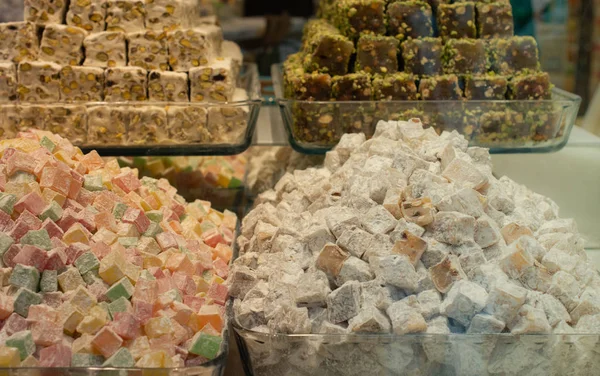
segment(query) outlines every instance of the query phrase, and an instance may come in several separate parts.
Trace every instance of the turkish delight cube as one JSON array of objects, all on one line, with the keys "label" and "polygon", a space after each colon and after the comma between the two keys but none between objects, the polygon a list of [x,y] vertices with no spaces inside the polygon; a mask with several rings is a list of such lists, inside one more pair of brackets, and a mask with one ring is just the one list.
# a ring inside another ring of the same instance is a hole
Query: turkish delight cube
[{"label": "turkish delight cube", "polygon": [[127,35],[128,55],[128,65],[141,67],[147,70],[156,70],[169,71],[169,58],[167,46],[167,36],[165,32],[159,33],[152,31],[131,33]]},{"label": "turkish delight cube", "polygon": [[105,30],[106,4],[105,0],[71,0],[70,2],[68,11],[66,17],[66,24],[72,26],[79,27],[91,33],[102,32]]},{"label": "turkish delight cube", "polygon": [[477,18],[478,34],[479,38],[487,39],[492,38],[506,38],[514,36],[514,25],[512,7],[510,3],[506,2],[494,2],[492,3],[476,3]]},{"label": "turkish delight cube", "polygon": [[471,2],[459,2],[461,3],[447,4],[440,4],[437,10],[437,22],[439,34],[443,39],[454,38],[476,38],[477,36],[475,14],[475,3]]},{"label": "turkish delight cube", "polygon": [[185,105],[167,106],[167,112],[169,136],[175,143],[205,143],[212,140],[212,136],[207,129],[207,109],[203,106],[191,104],[186,106]]},{"label": "turkish delight cube", "polygon": [[19,129],[19,122],[20,120],[18,107],[16,105],[0,104],[0,137],[4,139],[15,138],[20,130]]},{"label": "turkish delight cube", "polygon": [[126,33],[140,31],[145,29],[145,11],[144,2],[139,0],[108,0],[106,3],[106,16],[105,20],[106,24],[106,31],[118,31]]},{"label": "turkish delight cube", "polygon": [[386,13],[387,18],[389,35],[394,36],[401,41],[408,39],[415,38],[434,37],[432,10],[430,5],[425,2],[419,1],[397,1],[388,5]]},{"label": "turkish delight cube", "polygon": [[165,143],[168,139],[167,116],[165,109],[157,106],[144,106],[142,107],[129,107],[129,113],[128,144],[133,145],[149,145]]},{"label": "turkish delight cube", "polygon": [[354,46],[353,42],[339,32],[338,29],[324,20],[313,20],[308,22],[304,29],[303,45],[303,49],[306,53],[304,64],[304,69],[308,72],[315,72],[328,73],[334,75],[340,75],[348,73],[349,64],[351,56],[354,51]]},{"label": "turkish delight cube", "polygon": [[485,45],[484,42],[478,39],[468,39],[450,39],[444,46],[444,50],[442,58],[444,73],[449,74],[476,74],[485,73],[488,68]]},{"label": "turkish delight cube", "polygon": [[180,28],[182,25],[182,20],[186,14],[184,5],[182,1],[172,0],[154,0],[152,1],[146,1],[145,7],[146,9],[146,28],[156,31],[163,32],[171,31]]},{"label": "turkish delight cube", "polygon": [[0,62],[0,102],[16,101],[17,97],[17,73],[16,66],[11,62]]},{"label": "turkish delight cube", "polygon": [[467,75],[465,78],[464,93],[467,100],[500,100],[505,99],[507,91],[508,80],[505,76],[495,75]]},{"label": "turkish delight cube", "polygon": [[237,104],[234,102],[242,102],[248,100],[248,96],[244,89],[235,89],[232,99],[232,104],[225,106],[213,106],[208,108],[208,130],[209,134],[213,135],[213,141],[219,143],[229,143],[233,144],[242,142],[247,128],[249,109],[247,105],[241,103]]},{"label": "turkish delight cube", "polygon": [[418,93],[415,78],[410,74],[400,72],[393,74],[383,76],[379,75],[375,76],[372,83],[374,98],[376,100],[383,100],[387,101],[394,100],[418,100]]},{"label": "turkish delight cube", "polygon": [[364,34],[359,39],[357,43],[357,55],[355,69],[357,72],[361,71],[373,74],[380,73],[385,74],[390,73],[394,73],[398,71],[398,62],[397,58],[398,52],[398,40],[393,37],[380,36],[376,35]]},{"label": "turkish delight cube", "polygon": [[301,54],[292,54],[284,64],[284,97],[301,100],[315,100],[320,101],[329,100],[331,96],[331,75],[322,73],[306,73],[301,63],[302,59]]},{"label": "turkish delight cube", "polygon": [[386,31],[385,20],[385,10],[386,2],[382,0],[343,0],[335,2],[332,7],[334,14],[332,18],[334,25],[346,36],[353,39],[357,38],[363,33],[370,33],[383,35]]},{"label": "turkish delight cube", "polygon": [[229,58],[217,58],[210,64],[195,68],[190,69],[189,73],[190,85],[190,100],[193,102],[200,102],[204,101],[217,103],[230,101],[236,85],[234,73],[233,61]]},{"label": "turkish delight cube", "polygon": [[462,91],[460,87],[458,77],[455,75],[442,75],[438,76],[430,76],[422,78],[419,84],[419,92],[423,100],[458,100],[462,98]]},{"label": "turkish delight cube", "polygon": [[491,39],[488,45],[488,55],[491,63],[491,67],[494,72],[503,75],[513,75],[525,70],[530,71],[538,71],[540,67],[537,43],[533,37],[527,36],[517,36],[504,39],[499,38]]},{"label": "turkish delight cube", "polygon": [[141,68],[135,67],[117,67],[115,68],[108,68],[105,72],[105,93],[104,97],[106,102],[139,101],[147,101],[147,71]]},{"label": "turkish delight cube", "polygon": [[208,64],[216,54],[216,48],[213,43],[216,37],[210,35],[204,29],[198,28],[192,29],[181,29],[168,33],[169,63],[173,71],[188,71],[192,68]]},{"label": "turkish delight cube", "polygon": [[30,22],[12,22],[10,23],[0,23],[0,60],[5,61],[11,61],[17,63],[28,60],[32,61],[37,60],[39,47],[39,43],[36,25]]},{"label": "turkish delight cube", "polygon": [[68,102],[79,102],[102,101],[103,97],[104,85],[105,78],[103,69],[96,67],[74,66],[64,66],[61,71],[60,85],[61,91],[61,100]]},{"label": "turkish delight cube", "polygon": [[69,140],[76,145],[84,145],[87,139],[87,111],[84,105],[52,105],[46,107],[47,111],[47,114],[45,118],[45,129],[61,136]]},{"label": "turkish delight cube", "polygon": [[92,66],[104,68],[110,67],[111,68],[119,66],[126,66],[127,62],[126,58],[127,54],[126,45],[125,34],[120,32],[103,32],[89,35],[84,41],[84,45],[86,57],[83,66]]},{"label": "turkish delight cube", "polygon": [[404,41],[402,44],[402,57],[403,59],[405,72],[417,75],[436,75],[442,73],[441,59],[442,55],[442,43],[440,38],[424,38],[420,39],[415,39]]},{"label": "turkish delight cube", "polygon": [[70,65],[75,66],[80,65],[84,57],[83,48],[83,42],[87,35],[86,31],[78,27],[54,24],[45,26],[40,47],[39,60],[47,61],[63,65]]},{"label": "turkish delight cube", "polygon": [[18,67],[18,91],[19,100],[23,102],[57,102],[60,98],[60,74],[61,66],[53,63],[45,62],[21,62]]},{"label": "turkish delight cube", "polygon": [[67,8],[67,0],[56,0],[52,1],[46,0],[24,0],[24,15],[25,21],[33,22],[40,25],[61,24],[64,18]]},{"label": "turkish delight cube", "polygon": [[508,84],[508,99],[517,100],[528,100],[547,99],[551,99],[551,85],[548,73],[544,72],[537,72],[539,73],[523,74],[512,77]]},{"label": "turkish delight cube", "polygon": [[125,144],[129,120],[129,112],[126,107],[106,106],[95,106],[88,109],[88,144],[95,145],[121,145]]},{"label": "turkish delight cube", "polygon": [[353,73],[341,76],[336,76],[332,78],[332,97],[339,101],[366,100],[371,100],[373,92],[372,87],[371,76],[366,73]]},{"label": "turkish delight cube", "polygon": [[151,71],[149,74],[148,89],[149,101],[168,102],[189,102],[189,90],[188,77],[187,73],[183,72]]}]

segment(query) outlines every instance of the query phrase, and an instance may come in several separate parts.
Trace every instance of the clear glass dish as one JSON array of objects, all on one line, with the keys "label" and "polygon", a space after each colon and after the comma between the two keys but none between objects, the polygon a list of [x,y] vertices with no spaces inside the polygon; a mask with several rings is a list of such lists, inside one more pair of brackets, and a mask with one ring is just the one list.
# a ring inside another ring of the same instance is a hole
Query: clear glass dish
[{"label": "clear glass dish", "polygon": [[425,126],[434,128],[439,132],[456,130],[467,138],[472,146],[490,147],[490,153],[537,153],[558,151],[566,144],[575,121],[581,100],[579,96],[557,89],[553,89],[551,100],[486,100],[458,101],[454,100],[416,101],[312,101],[284,99],[282,64],[272,65],[273,80],[277,100],[290,143],[297,151],[310,154],[322,154],[334,147],[344,133],[364,132],[367,136],[373,135],[378,120],[407,120],[411,118],[420,118]]},{"label": "clear glass dish", "polygon": [[[185,155],[227,155],[238,154],[246,150],[251,143],[262,101],[260,95],[260,83],[256,64],[247,63],[242,66],[237,87],[246,91],[249,99],[225,103],[123,102],[48,103],[20,103],[14,102],[0,103],[0,138],[13,138],[18,132],[31,128],[44,129],[61,135],[86,152],[96,150],[104,156]],[[103,122],[109,124],[118,124],[115,131],[103,129]],[[175,119],[186,111],[185,124]],[[196,139],[192,138],[188,133],[197,133]],[[173,121],[174,126],[167,127]],[[101,143],[95,140],[102,138]]]},{"label": "clear glass dish", "polygon": [[462,375],[484,376],[491,375],[514,376],[536,375],[553,376],[586,376],[596,374],[600,361],[599,335],[579,334],[551,335],[515,335],[507,334],[473,335],[460,334],[364,335],[351,334],[345,335],[291,335],[279,334],[273,335],[246,330],[234,325],[236,339],[247,376],[271,376],[284,375],[305,376],[309,375],[330,376],[373,376],[418,375],[423,376]]}]

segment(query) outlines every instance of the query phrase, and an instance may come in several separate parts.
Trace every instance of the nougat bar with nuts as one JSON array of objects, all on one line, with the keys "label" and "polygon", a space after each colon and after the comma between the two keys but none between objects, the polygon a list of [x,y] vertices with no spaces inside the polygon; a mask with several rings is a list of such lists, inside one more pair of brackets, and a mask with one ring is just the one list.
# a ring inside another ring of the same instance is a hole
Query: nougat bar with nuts
[{"label": "nougat bar with nuts", "polygon": [[34,61],[38,59],[39,43],[36,24],[30,22],[12,22],[8,23],[0,23],[0,60],[5,61],[10,61],[17,63],[24,61]]},{"label": "nougat bar with nuts", "polygon": [[202,28],[195,28],[193,29],[181,29],[168,33],[169,64],[173,71],[188,71],[192,68],[208,64],[216,55],[216,49],[214,42],[217,38]]},{"label": "nougat bar with nuts", "polygon": [[146,16],[146,20],[145,24],[147,29],[162,32],[173,31],[183,26],[183,21],[186,15],[187,10],[184,2],[180,0],[146,0],[145,4]]},{"label": "nougat bar with nuts", "polygon": [[67,0],[24,0],[24,15],[25,21],[33,22],[39,25],[60,24],[62,23],[67,9]]},{"label": "nougat bar with nuts", "polygon": [[147,106],[137,107],[133,106],[128,108],[129,114],[129,124],[127,142],[130,145],[149,145],[162,144],[168,141],[167,115],[166,111],[163,107],[153,106]]},{"label": "nougat bar with nuts", "polygon": [[11,62],[0,62],[0,102],[5,102],[16,101],[17,97],[17,73],[16,66]]},{"label": "nougat bar with nuts", "polygon": [[189,102],[189,90],[188,73],[182,72],[150,71],[148,78],[148,95],[150,101],[167,102]]},{"label": "nougat bar with nuts", "polygon": [[83,43],[88,34],[85,30],[78,27],[54,24],[45,26],[42,38],[39,55],[39,60],[47,61],[63,65],[67,65],[76,66],[81,64],[84,58],[83,48]]},{"label": "nougat bar with nuts", "polygon": [[60,83],[61,93],[61,100],[67,102],[98,102],[103,100],[104,86],[105,78],[103,69],[98,67],[72,66],[64,66],[61,71]]},{"label": "nougat bar with nuts", "polygon": [[68,11],[66,17],[66,24],[72,26],[79,27],[91,33],[102,32],[105,30],[106,25],[105,21],[106,13],[106,0],[71,0],[70,2]]},{"label": "nougat bar with nuts", "polygon": [[194,104],[186,105],[168,105],[167,110],[168,126],[169,136],[174,143],[206,143],[212,141],[212,135],[208,132],[207,125],[207,116],[208,112],[204,105]]},{"label": "nougat bar with nuts", "polygon": [[105,92],[104,97],[106,102],[142,101],[147,101],[147,71],[141,68],[135,67],[117,67],[115,68],[108,68],[105,72]]},{"label": "nougat bar with nuts", "polygon": [[248,96],[245,90],[237,88],[233,94],[232,99],[233,104],[225,106],[212,106],[208,108],[208,123],[207,128],[210,134],[213,135],[213,142],[218,143],[226,143],[235,144],[243,141],[248,122],[249,107],[245,104],[239,103],[248,100]]},{"label": "nougat bar with nuts", "polygon": [[101,105],[88,108],[88,133],[87,142],[91,145],[125,145],[129,122],[129,110],[124,106],[108,106]]},{"label": "nougat bar with nuts", "polygon": [[20,102],[56,102],[60,100],[60,76],[61,66],[53,63],[45,62],[21,62],[18,67],[18,87],[17,91]]},{"label": "nougat bar with nuts", "polygon": [[105,68],[110,68],[127,65],[127,54],[125,34],[120,32],[103,32],[90,35],[84,41],[84,45],[86,53],[86,57],[83,65]]},{"label": "nougat bar with nuts", "polygon": [[76,145],[84,145],[87,140],[87,110],[85,106],[81,105],[51,105],[46,107],[47,111],[45,122],[45,129],[51,132],[59,135],[67,139]]},{"label": "nougat bar with nuts", "polygon": [[169,58],[167,46],[167,33],[161,32],[149,31],[131,33],[127,35],[128,55],[128,65],[140,67],[149,70],[156,70],[169,71]]},{"label": "nougat bar with nuts", "polygon": [[195,68],[190,69],[189,73],[190,85],[190,100],[193,102],[226,102],[231,100],[236,84],[234,74],[235,70],[233,60],[229,58],[217,58],[210,64]]},{"label": "nougat bar with nuts", "polygon": [[106,5],[106,31],[118,31],[126,33],[140,31],[145,29],[145,18],[146,14],[145,9],[144,2],[139,0],[107,0]]}]

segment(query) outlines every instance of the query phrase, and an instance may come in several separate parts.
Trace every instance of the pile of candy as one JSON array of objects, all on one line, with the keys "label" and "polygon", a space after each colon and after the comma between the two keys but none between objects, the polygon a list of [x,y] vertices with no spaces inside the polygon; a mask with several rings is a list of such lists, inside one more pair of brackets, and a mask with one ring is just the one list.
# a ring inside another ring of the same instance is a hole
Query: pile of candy
[{"label": "pile of candy", "polygon": [[120,168],[115,159],[105,161],[95,151],[85,155],[67,140],[47,132],[33,131],[21,134],[20,138],[0,141],[0,254],[3,266],[0,270],[0,345],[0,367],[28,366],[61,367],[109,366],[114,367],[175,367],[199,365],[218,356],[221,349],[228,289],[224,283],[227,276],[237,218],[232,212],[221,213],[211,209],[210,202],[198,201],[187,204],[165,179],[139,178],[137,169]]}]

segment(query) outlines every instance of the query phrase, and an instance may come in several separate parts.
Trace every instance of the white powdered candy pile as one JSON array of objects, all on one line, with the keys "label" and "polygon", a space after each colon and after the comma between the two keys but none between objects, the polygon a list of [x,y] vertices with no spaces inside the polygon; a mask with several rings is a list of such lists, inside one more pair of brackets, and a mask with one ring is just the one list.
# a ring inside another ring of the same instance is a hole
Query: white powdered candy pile
[{"label": "white powdered candy pile", "polygon": [[[236,323],[255,332],[297,334],[309,333],[330,334],[375,333],[414,334],[553,334],[600,333],[600,276],[587,258],[573,219],[559,219],[557,204],[505,177],[494,178],[488,150],[471,146],[456,132],[437,135],[433,129],[423,129],[420,120],[404,122],[379,122],[374,138],[366,141],[364,134],[347,134],[326,157],[324,167],[286,173],[273,190],[261,194],[258,205],[243,220],[240,253],[230,277]],[[437,374],[441,368],[461,374],[529,374],[534,371],[552,375],[556,366],[568,374],[589,374],[591,367],[600,366],[599,356],[588,353],[596,341],[581,341],[567,349],[553,335],[536,342],[523,337],[486,337],[468,346],[455,336],[450,340],[393,340],[381,345],[352,343],[357,338],[345,336],[337,342],[330,340],[283,344],[247,342],[256,370],[277,375],[279,370],[295,370],[300,375],[335,370],[341,374]]]}]

